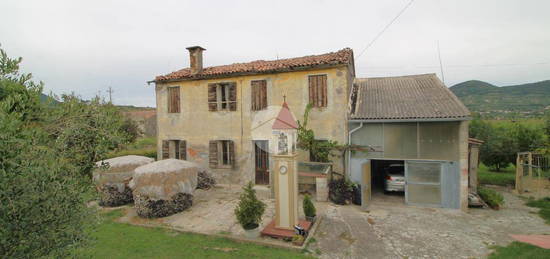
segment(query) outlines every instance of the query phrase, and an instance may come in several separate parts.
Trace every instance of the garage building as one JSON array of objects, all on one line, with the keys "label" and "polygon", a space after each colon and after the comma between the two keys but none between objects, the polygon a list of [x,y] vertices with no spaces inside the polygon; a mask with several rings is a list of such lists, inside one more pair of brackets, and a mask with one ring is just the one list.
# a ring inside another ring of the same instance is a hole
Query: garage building
[{"label": "garage building", "polygon": [[382,196],[383,184],[388,174],[388,168],[403,166],[404,190],[400,199],[398,194],[390,200],[400,200],[407,204],[434,207],[452,208],[466,210],[468,203],[468,122],[471,113],[434,73],[408,76],[356,79],[351,98],[349,122],[349,144],[367,147],[368,152],[351,152],[347,159],[348,173],[351,180],[362,185],[362,206],[367,208],[371,200]]}]

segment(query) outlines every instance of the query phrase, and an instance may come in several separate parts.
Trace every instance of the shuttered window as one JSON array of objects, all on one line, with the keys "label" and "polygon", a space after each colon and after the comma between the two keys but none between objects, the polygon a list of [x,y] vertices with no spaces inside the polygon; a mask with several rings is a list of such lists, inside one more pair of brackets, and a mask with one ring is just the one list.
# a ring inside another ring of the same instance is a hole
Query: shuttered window
[{"label": "shuttered window", "polygon": [[176,159],[187,160],[187,156],[186,141],[184,140],[163,140],[162,143],[162,159],[166,159],[171,158]]},{"label": "shuttered window", "polygon": [[224,83],[208,84],[208,103],[209,111],[221,111],[225,110],[232,111],[236,111],[237,105],[237,94],[236,83],[232,82],[228,83]]},{"label": "shuttered window", "polygon": [[230,140],[217,140],[213,141],[210,141],[209,146],[209,164],[211,168],[229,168],[233,167],[235,154],[234,142]]},{"label": "shuttered window", "polygon": [[180,111],[180,87],[168,87],[168,113],[179,113]]},{"label": "shuttered window", "polygon": [[262,110],[267,108],[267,85],[266,80],[256,80],[251,82],[251,94],[252,92],[251,99],[251,110],[254,111]]},{"label": "shuttered window", "polygon": [[327,94],[327,75],[312,75],[308,77],[309,85],[309,103],[313,105],[313,107],[326,107],[328,99]]}]

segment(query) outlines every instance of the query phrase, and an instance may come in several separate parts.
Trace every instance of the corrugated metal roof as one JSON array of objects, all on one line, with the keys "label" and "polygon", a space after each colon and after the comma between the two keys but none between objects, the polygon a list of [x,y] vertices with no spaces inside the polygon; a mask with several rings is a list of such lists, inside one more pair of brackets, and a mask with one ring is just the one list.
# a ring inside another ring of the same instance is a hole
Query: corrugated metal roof
[{"label": "corrugated metal roof", "polygon": [[420,119],[466,119],[470,116],[470,112],[462,103],[441,81],[435,74],[422,74],[420,75],[414,75],[394,77],[389,77],[356,79],[354,85],[355,96],[352,96],[352,103],[350,119],[355,120],[389,120]]}]

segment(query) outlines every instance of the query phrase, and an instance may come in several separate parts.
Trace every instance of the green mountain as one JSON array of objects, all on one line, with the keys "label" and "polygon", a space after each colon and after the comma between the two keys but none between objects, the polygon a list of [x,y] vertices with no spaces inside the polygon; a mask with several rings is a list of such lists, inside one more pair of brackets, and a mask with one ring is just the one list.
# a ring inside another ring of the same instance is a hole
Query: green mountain
[{"label": "green mountain", "polygon": [[499,87],[482,81],[472,80],[454,85],[449,89],[473,112],[477,112],[486,117],[540,117],[545,111],[550,110],[550,80],[547,80],[534,83]]}]

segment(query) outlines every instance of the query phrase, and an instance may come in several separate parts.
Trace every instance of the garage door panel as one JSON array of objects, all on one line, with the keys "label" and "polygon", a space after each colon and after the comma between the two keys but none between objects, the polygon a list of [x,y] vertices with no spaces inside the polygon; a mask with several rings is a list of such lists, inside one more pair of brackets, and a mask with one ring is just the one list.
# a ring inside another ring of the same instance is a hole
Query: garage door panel
[{"label": "garage door panel", "polygon": [[460,182],[460,170],[457,162],[448,162],[443,164],[443,171],[442,175],[441,184],[443,191],[442,196],[443,200],[441,205],[446,208],[451,208],[460,209],[460,188],[459,190]]},{"label": "garage door panel", "polygon": [[441,183],[442,162],[412,161],[405,161],[405,168],[406,186],[405,190],[406,202],[410,204],[431,206],[442,207]]},{"label": "garage door panel", "polygon": [[408,196],[408,203],[416,204],[437,205],[441,205],[441,190],[439,185],[429,185],[412,184],[408,186],[409,195]]},{"label": "garage door panel", "polygon": [[420,162],[416,163],[412,162],[408,164],[408,168],[411,172],[408,178],[408,182],[415,183],[429,183],[440,184],[440,179],[441,163],[432,163]]}]

